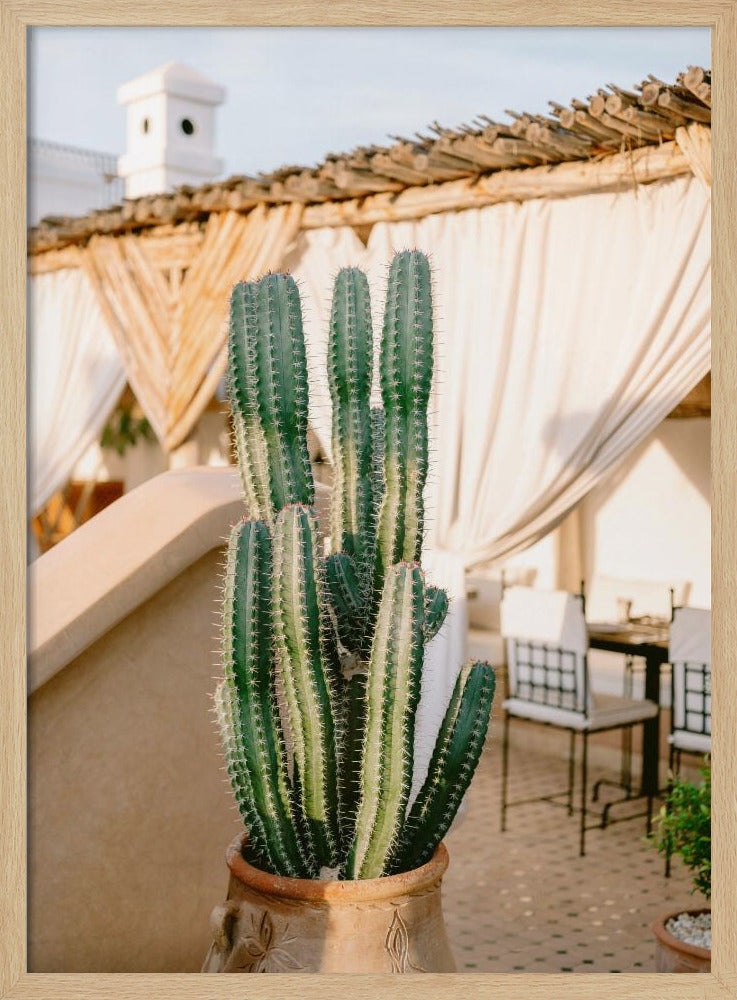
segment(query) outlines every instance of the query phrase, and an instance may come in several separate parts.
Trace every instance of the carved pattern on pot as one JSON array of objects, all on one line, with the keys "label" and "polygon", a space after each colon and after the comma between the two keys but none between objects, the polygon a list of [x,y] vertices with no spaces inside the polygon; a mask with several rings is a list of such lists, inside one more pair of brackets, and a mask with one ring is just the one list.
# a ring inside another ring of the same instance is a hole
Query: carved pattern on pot
[{"label": "carved pattern on pot", "polygon": [[385,948],[389,955],[392,964],[391,973],[425,972],[426,970],[412,962],[409,953],[409,936],[406,925],[397,907],[385,939]]},{"label": "carved pattern on pot", "polygon": [[279,932],[270,914],[265,910],[259,915],[251,911],[251,931],[241,934],[235,946],[229,964],[233,972],[258,973],[275,973],[304,971],[304,967],[283,946],[293,943],[295,939],[287,936],[288,923]]}]

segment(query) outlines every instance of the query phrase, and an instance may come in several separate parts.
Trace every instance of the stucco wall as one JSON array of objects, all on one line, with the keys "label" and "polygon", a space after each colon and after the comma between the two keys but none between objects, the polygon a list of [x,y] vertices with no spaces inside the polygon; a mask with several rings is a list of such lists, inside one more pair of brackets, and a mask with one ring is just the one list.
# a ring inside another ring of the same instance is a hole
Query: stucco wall
[{"label": "stucco wall", "polygon": [[710,464],[710,419],[665,420],[653,434],[580,503],[566,522],[534,546],[507,561],[509,566],[526,566],[536,571],[536,586],[576,589],[581,579],[590,580],[596,575],[656,581],[685,581],[691,584],[689,604],[708,607],[711,600],[710,573],[711,487]]},{"label": "stucco wall", "polygon": [[582,547],[587,578],[595,574],[658,581],[688,581],[691,585],[689,604],[710,607],[710,421],[706,419],[667,420],[625,462],[615,473],[588,495],[581,505]]},{"label": "stucco wall", "polygon": [[[221,594],[223,547],[229,528],[244,512],[237,470],[202,468],[166,472],[125,495],[35,562],[30,568],[29,689],[29,970],[36,972],[198,972],[209,944],[209,915],[227,891],[224,851],[241,825],[222,767],[210,706],[219,670],[217,614]],[[321,524],[327,523],[327,488],[316,486],[316,503]]]},{"label": "stucco wall", "polygon": [[224,850],[240,825],[223,773],[209,707],[217,666],[214,614],[222,553],[218,549],[204,556],[48,681],[29,699],[29,972],[135,972],[198,971],[208,946],[208,915],[227,889]]}]

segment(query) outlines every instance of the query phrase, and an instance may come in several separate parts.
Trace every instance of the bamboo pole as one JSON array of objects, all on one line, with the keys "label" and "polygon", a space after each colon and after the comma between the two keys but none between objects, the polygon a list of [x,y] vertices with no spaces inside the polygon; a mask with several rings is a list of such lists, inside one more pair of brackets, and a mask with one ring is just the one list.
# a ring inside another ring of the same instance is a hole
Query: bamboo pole
[{"label": "bamboo pole", "polygon": [[711,187],[711,129],[696,122],[692,122],[676,131],[676,141],[688,162],[694,174],[709,188]]},{"label": "bamboo pole", "polygon": [[56,250],[50,250],[45,253],[27,257],[27,271],[29,275],[37,275],[53,272],[64,269],[81,267],[83,251],[77,246],[72,245]]},{"label": "bamboo pole", "polygon": [[503,202],[529,200],[535,198],[559,198],[598,192],[620,190],[691,172],[691,166],[676,142],[672,141],[658,146],[649,146],[595,160],[557,164],[553,166],[501,171],[479,179],[471,178],[434,185],[408,189],[396,196],[384,193],[363,198],[306,207],[302,219],[302,229],[373,224],[379,222],[415,219],[436,213],[482,207]]}]

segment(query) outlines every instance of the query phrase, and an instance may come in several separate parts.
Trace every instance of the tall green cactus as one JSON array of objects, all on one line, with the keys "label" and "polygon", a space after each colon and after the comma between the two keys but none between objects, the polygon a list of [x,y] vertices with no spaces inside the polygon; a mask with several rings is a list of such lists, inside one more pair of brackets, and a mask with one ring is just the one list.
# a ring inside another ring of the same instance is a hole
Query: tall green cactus
[{"label": "tall green cactus", "polygon": [[372,427],[370,403],[373,361],[373,343],[369,286],[365,274],[354,267],[340,270],[335,280],[328,345],[328,377],[332,403],[333,494],[331,525],[331,537],[335,549],[354,558],[362,569],[373,548],[375,510],[372,474]]},{"label": "tall green cactus", "polygon": [[420,694],[424,647],[423,635],[425,590],[419,564],[399,563],[388,570],[375,626],[368,672],[366,699],[367,703],[360,784],[361,793],[355,828],[355,836],[349,853],[346,873],[349,878],[372,878],[381,876],[402,828],[412,777],[412,760],[414,745],[414,721]]},{"label": "tall green cactus", "polygon": [[265,522],[244,520],[233,528],[230,539],[225,586],[224,656],[225,680],[217,696],[217,711],[229,735],[226,745],[227,766],[240,805],[245,811],[254,851],[274,867],[296,876],[309,874],[313,867],[301,846],[293,825],[285,752],[276,699],[272,645],[272,573],[271,542]]},{"label": "tall green cactus", "polygon": [[368,878],[412,868],[427,861],[448,828],[471,779],[485,740],[494,688],[493,670],[484,663],[462,669],[442,725],[424,784],[411,807],[415,719],[420,695],[425,648],[442,626],[449,604],[445,592],[426,584],[419,564],[424,528],[423,494],[428,467],[427,416],[433,361],[431,280],[427,258],[414,250],[396,255],[391,264],[380,352],[382,409],[372,409],[373,349],[368,281],[359,269],[343,269],[336,278],[328,342],[328,380],[332,402],[333,485],[328,550],[323,554],[306,440],[308,404],[307,368],[298,290],[292,278],[278,274],[234,287],[229,342],[229,388],[234,434],[248,515],[231,533],[225,585],[223,625],[224,678],[215,695],[229,778],[249,835],[249,858],[269,871],[286,876]]},{"label": "tall green cactus", "polygon": [[314,486],[307,444],[308,390],[305,347],[298,289],[292,277],[270,274],[256,283],[235,285],[231,298],[231,316],[229,340],[229,383],[236,442],[246,501],[252,515],[271,521],[275,513],[288,504],[314,503]]},{"label": "tall green cactus", "polygon": [[338,693],[327,658],[331,655],[324,637],[321,608],[323,604],[316,521],[310,509],[302,506],[290,506],[278,513],[275,528],[274,594],[277,649],[283,677],[294,749],[294,765],[301,789],[301,809],[310,845],[319,865],[334,867],[339,863],[339,803],[336,791],[338,776],[336,732],[336,716]]},{"label": "tall green cactus", "polygon": [[[391,864],[391,871],[406,871],[425,863],[449,828],[478,762],[484,742],[495,689],[495,674],[488,664],[478,662],[463,668],[457,679],[451,700],[440,729],[428,770],[428,775],[411,809]],[[444,782],[435,781],[437,774],[444,774]]]},{"label": "tall green cactus", "polygon": [[376,572],[380,580],[391,565],[400,560],[419,561],[423,539],[424,515],[423,493],[428,467],[428,444],[427,409],[433,373],[433,328],[430,272],[427,258],[419,252],[408,252],[395,255],[390,268],[381,350],[380,380],[385,419],[384,454],[384,493],[379,521]]}]

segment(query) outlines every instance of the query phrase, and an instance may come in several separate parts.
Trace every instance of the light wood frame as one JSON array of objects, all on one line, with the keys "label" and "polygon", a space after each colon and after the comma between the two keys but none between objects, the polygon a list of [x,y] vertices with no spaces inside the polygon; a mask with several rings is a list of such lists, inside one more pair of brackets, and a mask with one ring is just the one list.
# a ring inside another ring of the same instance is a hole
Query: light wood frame
[{"label": "light wood frame", "polygon": [[[737,190],[737,0],[565,0],[370,0],[304,0],[298,5],[279,0],[182,0],[176,5],[149,0],[0,0],[0,99],[2,130],[0,155],[0,431],[2,466],[0,485],[0,751],[0,998],[61,1000],[156,998],[163,1000],[225,997],[275,997],[368,998],[398,995],[408,998],[552,998],[615,1000],[707,1000],[737,996],[737,600]],[[25,190],[26,28],[47,25],[162,25],[214,26],[428,26],[576,26],[703,26],[712,27],[714,202],[712,462],[714,469],[713,530],[714,691],[713,970],[711,976],[537,974],[410,976],[400,981],[382,976],[267,977],[244,981],[240,976],[156,975],[63,975],[26,973],[26,861],[25,508]]]}]

